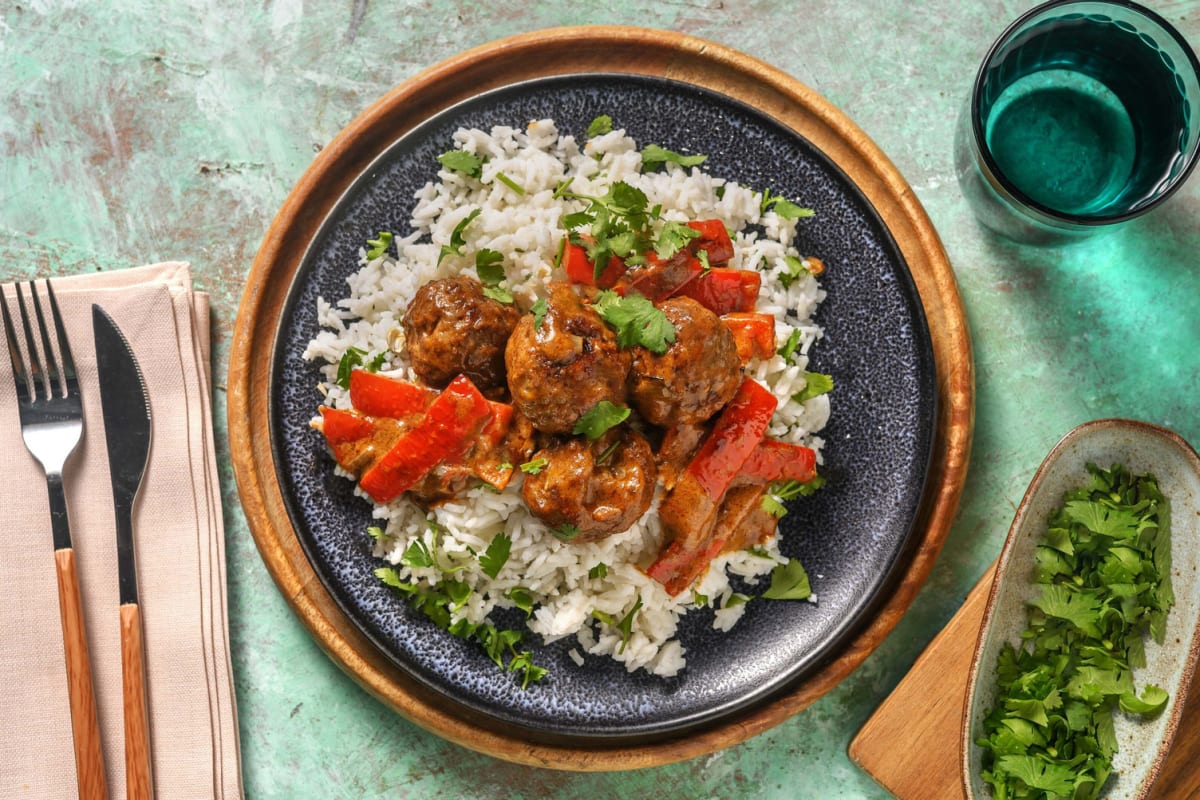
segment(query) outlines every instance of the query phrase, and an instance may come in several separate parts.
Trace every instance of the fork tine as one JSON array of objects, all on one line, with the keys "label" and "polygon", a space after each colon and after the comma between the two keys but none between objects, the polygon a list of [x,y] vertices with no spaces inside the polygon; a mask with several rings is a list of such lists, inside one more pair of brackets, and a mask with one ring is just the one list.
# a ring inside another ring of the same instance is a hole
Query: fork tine
[{"label": "fork tine", "polygon": [[46,280],[45,285],[56,333],[56,340],[62,363],[62,373],[68,392],[71,391],[71,383],[76,380],[76,374],[68,339],[53,289],[50,281]]},{"label": "fork tine", "polygon": [[[38,295],[36,282],[30,281],[28,285],[38,332],[40,336],[42,357],[44,361],[45,374],[43,378],[47,399],[51,398],[60,392],[65,395],[62,384],[58,356],[52,348],[48,332],[49,328],[42,310],[42,303]],[[54,333],[56,341],[62,342],[56,329]]]},{"label": "fork tine", "polygon": [[29,316],[20,284],[18,282],[15,286],[17,294],[18,305],[26,346],[28,352],[30,369],[29,380],[31,396],[36,400],[38,385],[42,384],[44,393],[49,397],[50,391],[45,369],[42,364],[30,324]]},{"label": "fork tine", "polygon": [[8,299],[0,286],[0,316],[2,316],[6,339],[13,371],[19,389],[28,392],[29,387],[26,378],[26,372],[24,359],[18,346],[12,321],[8,308]]}]

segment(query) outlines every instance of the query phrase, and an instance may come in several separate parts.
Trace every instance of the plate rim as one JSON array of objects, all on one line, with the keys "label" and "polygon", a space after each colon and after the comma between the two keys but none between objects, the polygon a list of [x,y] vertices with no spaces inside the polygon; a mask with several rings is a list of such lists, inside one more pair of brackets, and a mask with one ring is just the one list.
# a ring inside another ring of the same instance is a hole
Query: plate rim
[{"label": "plate rim", "polygon": [[[716,43],[677,33],[619,26],[576,26],[516,35],[473,48],[420,72],[368,107],[324,148],[295,185],[268,230],[249,274],[234,330],[229,369],[228,425],[234,473],[250,531],[269,572],[291,607],[332,660],[377,699],[427,730],[477,751],[519,763],[579,770],[624,769],[668,763],[712,752],[758,734],[802,710],[848,675],[889,633],[928,576],[956,512],[969,458],[974,412],[973,360],[962,304],[952,270],[933,226],[908,185],[884,154],[848,118],[810,88],[765,63]],[[348,620],[313,569],[293,528],[275,472],[268,411],[272,403],[267,387],[279,318],[311,241],[311,236],[358,178],[362,170],[401,137],[447,108],[490,90],[536,78],[599,72],[663,78],[709,90],[740,102],[803,136],[847,176],[875,211],[906,262],[929,327],[937,383],[933,440],[924,494],[908,537],[904,573],[895,576],[893,590],[825,666],[775,699],[682,737],[627,747],[533,743],[465,709],[447,710],[435,695],[401,671]],[[630,53],[614,71],[614,50]]]}]

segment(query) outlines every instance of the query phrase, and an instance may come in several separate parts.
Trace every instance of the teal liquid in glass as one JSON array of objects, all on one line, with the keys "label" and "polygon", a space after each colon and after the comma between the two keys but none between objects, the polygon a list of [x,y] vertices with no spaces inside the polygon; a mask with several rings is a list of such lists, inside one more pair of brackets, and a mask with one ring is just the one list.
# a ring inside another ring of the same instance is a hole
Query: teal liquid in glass
[{"label": "teal liquid in glass", "polygon": [[1102,214],[1122,195],[1135,169],[1137,142],[1131,117],[1119,98],[1101,82],[1085,74],[1063,69],[1048,69],[1029,74],[1005,89],[995,102],[985,130],[987,144],[999,168],[1017,188],[1034,201],[1059,212],[1082,216]]},{"label": "teal liquid in glass", "polygon": [[975,96],[984,145],[998,174],[1017,192],[1052,213],[1084,220],[1109,219],[1132,213],[1158,196],[1183,167],[1187,149],[1194,149],[1191,104],[1174,62],[1155,41],[1126,22],[1099,14],[1070,13],[1042,19],[1014,34],[985,61]]}]

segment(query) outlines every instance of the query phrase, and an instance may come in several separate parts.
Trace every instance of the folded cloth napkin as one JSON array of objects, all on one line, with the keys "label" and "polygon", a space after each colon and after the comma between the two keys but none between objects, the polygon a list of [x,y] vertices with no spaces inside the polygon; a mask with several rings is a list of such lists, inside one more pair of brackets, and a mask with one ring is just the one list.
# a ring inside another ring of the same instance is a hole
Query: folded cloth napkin
[{"label": "folded cloth napkin", "polygon": [[[208,297],[193,290],[188,264],[164,263],[140,268],[52,279],[80,381],[84,410],[84,435],[64,471],[69,517],[80,580],[110,798],[125,797],[124,745],[115,525],[91,324],[91,304],[101,304],[129,340],[146,381],[152,416],[152,445],[133,520],[146,660],[154,786],[157,799],[242,797],[237,719],[228,639],[224,539],[213,439],[209,365]],[[0,643],[0,797],[73,798],[78,796],[45,475],[23,445],[9,358],[0,358]],[[15,309],[11,284],[3,289]]]}]

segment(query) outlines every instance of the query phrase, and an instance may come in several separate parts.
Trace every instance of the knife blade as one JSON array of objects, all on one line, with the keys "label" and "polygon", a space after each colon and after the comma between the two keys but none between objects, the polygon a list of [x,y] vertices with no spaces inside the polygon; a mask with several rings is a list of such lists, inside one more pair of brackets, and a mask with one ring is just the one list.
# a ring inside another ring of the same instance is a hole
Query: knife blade
[{"label": "knife blade", "polygon": [[151,445],[151,420],[149,400],[140,367],[126,338],[111,318],[99,305],[93,304],[93,326],[104,431],[111,477],[117,540],[124,717],[127,798],[140,800],[152,797],[151,755],[145,676],[145,659],[137,581],[132,519],[134,504],[145,472]]}]

